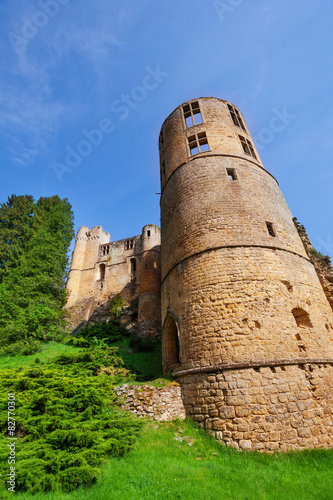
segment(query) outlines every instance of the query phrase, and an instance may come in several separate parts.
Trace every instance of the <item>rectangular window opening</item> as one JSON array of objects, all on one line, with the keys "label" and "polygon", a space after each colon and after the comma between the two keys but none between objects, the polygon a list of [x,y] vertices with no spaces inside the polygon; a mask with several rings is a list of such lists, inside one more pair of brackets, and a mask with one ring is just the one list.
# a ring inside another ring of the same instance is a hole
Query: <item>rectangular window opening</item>
[{"label": "rectangular window opening", "polygon": [[266,222],[267,229],[270,236],[272,237],[276,237],[276,234],[275,229],[273,223],[269,222]]},{"label": "rectangular window opening", "polygon": [[237,177],[236,172],[234,168],[230,168],[228,169],[227,170],[228,179],[232,181],[233,181],[237,180]]},{"label": "rectangular window opening", "polygon": [[203,123],[202,116],[200,112],[200,110],[196,111],[193,112],[193,113],[195,124],[199,124]]},{"label": "rectangular window opening", "polygon": [[233,121],[234,125],[240,128],[245,131],[246,131],[242,118],[238,110],[238,109],[231,105],[228,105],[228,107],[231,117]]},{"label": "rectangular window opening", "polygon": [[253,157],[253,158],[257,160],[257,157],[254,150],[252,143],[246,138],[240,135],[239,134],[239,138],[241,142],[243,149],[244,153],[249,155]]},{"label": "rectangular window opening", "polygon": [[194,122],[192,117],[191,115],[185,118],[187,128],[189,128],[193,126],[194,124]]},{"label": "rectangular window opening", "polygon": [[205,132],[203,132],[196,135],[191,136],[188,138],[188,142],[190,150],[192,156],[201,152],[208,151],[209,147],[207,137]]},{"label": "rectangular window opening", "polygon": [[200,109],[199,103],[197,101],[183,106],[183,111],[187,129],[188,128],[194,125],[195,125],[203,123],[203,121]]},{"label": "rectangular window opening", "polygon": [[147,237],[150,237],[151,235],[151,231],[149,230],[147,230]]},{"label": "rectangular window opening", "polygon": [[125,243],[125,250],[128,250],[133,249],[133,245],[134,241],[133,239],[131,240],[126,240]]}]

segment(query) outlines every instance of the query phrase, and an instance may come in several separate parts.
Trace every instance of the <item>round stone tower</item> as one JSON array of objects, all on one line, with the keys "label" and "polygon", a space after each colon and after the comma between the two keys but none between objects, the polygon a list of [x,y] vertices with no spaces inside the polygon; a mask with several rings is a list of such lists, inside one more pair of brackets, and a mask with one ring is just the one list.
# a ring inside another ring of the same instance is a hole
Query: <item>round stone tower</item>
[{"label": "round stone tower", "polygon": [[171,370],[182,385],[187,413],[219,439],[236,448],[269,450],[332,446],[333,427],[331,401],[333,394],[333,314],[315,270],[308,257],[293,221],[292,215],[275,179],[263,166],[240,111],[229,102],[214,98],[199,98],[182,104],[164,121],[159,138],[161,167],[161,253],[163,362],[165,371]]}]

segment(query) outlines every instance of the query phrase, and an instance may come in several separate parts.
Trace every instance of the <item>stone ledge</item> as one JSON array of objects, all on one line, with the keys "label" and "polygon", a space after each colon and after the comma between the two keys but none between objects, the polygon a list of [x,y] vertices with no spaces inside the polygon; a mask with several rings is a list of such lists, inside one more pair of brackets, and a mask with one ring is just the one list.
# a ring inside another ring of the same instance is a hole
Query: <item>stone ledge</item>
[{"label": "stone ledge", "polygon": [[262,360],[252,362],[240,363],[236,363],[222,364],[209,366],[204,366],[185,370],[173,371],[172,375],[175,377],[199,373],[212,373],[220,371],[235,370],[247,369],[251,368],[272,367],[286,366],[289,365],[328,364],[333,365],[333,359],[327,358],[297,358],[293,359],[271,360],[266,361]]}]

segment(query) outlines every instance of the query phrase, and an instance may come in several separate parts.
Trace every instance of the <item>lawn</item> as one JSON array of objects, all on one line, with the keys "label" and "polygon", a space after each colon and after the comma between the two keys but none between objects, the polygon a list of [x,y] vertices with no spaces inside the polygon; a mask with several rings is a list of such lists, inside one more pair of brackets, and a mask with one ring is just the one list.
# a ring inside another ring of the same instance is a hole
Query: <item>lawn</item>
[{"label": "lawn", "polygon": [[104,467],[102,477],[97,484],[88,489],[82,489],[66,494],[53,493],[49,494],[16,494],[17,499],[36,500],[77,500],[81,499],[94,500],[147,500],[154,499],[237,500],[331,500],[333,496],[333,450],[316,450],[296,453],[269,455],[256,452],[239,452],[218,443],[189,421],[181,422],[177,421],[170,423],[147,423],[132,451],[125,458],[116,458],[108,460]]},{"label": "lawn", "polygon": [[[100,500],[147,500],[151,499],[240,500],[333,500],[333,450],[316,450],[293,453],[271,455],[257,452],[238,452],[217,442],[190,421],[165,423],[150,422],[146,421],[134,446],[129,453],[121,457],[111,457],[105,460],[101,470],[101,476],[97,483],[88,488],[82,487],[69,493],[59,492],[28,494],[30,493],[15,493],[16,498],[31,500],[77,500],[81,499]],[[5,369],[39,367],[43,369],[56,356],[78,352],[78,348],[53,342],[46,345],[41,353],[30,356],[4,357],[0,358],[0,368]],[[159,346],[151,353],[133,353],[126,340],[117,342],[127,367],[140,368],[145,376],[160,373],[158,362],[160,358]],[[12,494],[8,492],[3,492],[1,498],[10,498]]]}]

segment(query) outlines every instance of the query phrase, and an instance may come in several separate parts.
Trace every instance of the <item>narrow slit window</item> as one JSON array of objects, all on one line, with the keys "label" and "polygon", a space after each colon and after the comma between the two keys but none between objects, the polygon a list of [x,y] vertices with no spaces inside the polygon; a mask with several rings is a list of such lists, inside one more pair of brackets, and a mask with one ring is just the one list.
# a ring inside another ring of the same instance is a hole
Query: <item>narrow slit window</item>
[{"label": "narrow slit window", "polygon": [[231,105],[228,105],[228,108],[232,119],[235,126],[237,126],[243,130],[246,131],[242,118],[238,110],[238,109]]},{"label": "narrow slit window", "polygon": [[190,152],[192,156],[199,153],[210,150],[209,149],[209,147],[207,137],[205,132],[203,132],[196,135],[190,136],[188,139],[188,141]]},{"label": "narrow slit window", "polygon": [[163,161],[161,168],[161,184],[164,184],[166,176],[166,174],[165,161]]},{"label": "narrow slit window", "polygon": [[198,101],[190,103],[184,106],[183,107],[184,118],[186,123],[186,127],[188,128],[193,126],[199,124],[203,123],[202,117]]},{"label": "narrow slit window", "polygon": [[131,273],[132,275],[135,274],[136,270],[136,259],[134,258],[132,258],[130,262],[131,262]]},{"label": "narrow slit window", "polygon": [[256,159],[257,161],[257,157],[256,155],[252,144],[248,139],[244,137],[239,135],[239,138],[241,142],[243,149],[244,153],[249,155]]},{"label": "narrow slit window", "polygon": [[105,276],[105,264],[101,264],[99,267],[100,276],[100,280],[104,280]]},{"label": "narrow slit window", "polygon": [[237,180],[237,177],[236,172],[234,168],[230,168],[228,169],[227,170],[228,179],[232,181],[233,181]]},{"label": "narrow slit window", "polygon": [[266,222],[266,226],[269,234],[271,237],[276,237],[276,233],[273,223],[270,222]]},{"label": "narrow slit window", "polygon": [[149,230],[147,230],[147,237],[150,237],[151,235],[151,231]]}]

